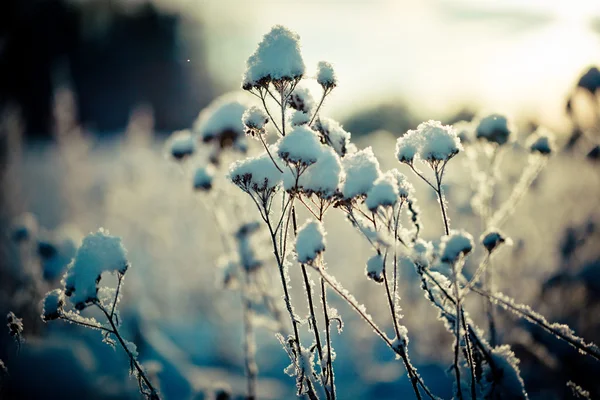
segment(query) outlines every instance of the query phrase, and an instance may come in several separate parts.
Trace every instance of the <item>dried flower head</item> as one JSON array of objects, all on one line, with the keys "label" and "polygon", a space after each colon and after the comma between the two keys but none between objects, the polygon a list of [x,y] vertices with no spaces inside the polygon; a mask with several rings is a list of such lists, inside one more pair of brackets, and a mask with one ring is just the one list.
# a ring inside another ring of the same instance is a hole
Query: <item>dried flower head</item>
[{"label": "dried flower head", "polygon": [[168,149],[170,154],[175,160],[180,161],[185,159],[194,153],[195,148],[194,139],[191,132],[188,130],[174,131],[167,142]]},{"label": "dried flower head", "polygon": [[215,169],[213,165],[210,164],[197,167],[194,173],[193,180],[193,189],[200,191],[209,191],[212,187],[215,174]]},{"label": "dried flower head", "polygon": [[432,120],[419,124],[416,130],[410,130],[404,135],[397,140],[396,149],[396,155],[398,160],[403,163],[412,164],[416,156],[420,157],[424,161],[431,163],[435,163],[448,160],[455,156],[462,148],[455,130],[449,125],[442,125],[441,122]]},{"label": "dried flower head", "polygon": [[317,135],[313,130],[306,126],[298,126],[280,140],[278,154],[286,163],[302,166],[308,166],[316,162],[321,152],[321,144]]},{"label": "dried flower head", "polygon": [[299,228],[296,240],[296,245],[295,247],[299,263],[312,264],[319,254],[321,254],[325,249],[325,231],[321,222],[308,220],[303,226]]},{"label": "dried flower head", "polygon": [[46,294],[43,301],[43,311],[41,317],[45,321],[53,320],[59,318],[62,313],[65,303],[65,299],[64,292],[60,289],[54,289]]},{"label": "dried flower head", "polygon": [[384,259],[382,255],[378,253],[368,259],[366,266],[366,274],[368,278],[378,283],[382,283],[384,280],[383,271],[384,273]]},{"label": "dried flower head", "polygon": [[443,236],[440,245],[440,261],[451,264],[456,262],[461,255],[465,256],[471,252],[474,246],[474,243],[472,235],[465,231],[452,230],[449,235]]},{"label": "dried flower head", "polygon": [[293,109],[301,112],[305,114],[311,114],[315,106],[315,101],[310,91],[307,87],[301,86],[297,86],[294,90],[290,95],[288,99],[288,105]]},{"label": "dried flower head", "polygon": [[322,86],[325,91],[330,90],[337,86],[337,77],[331,63],[324,61],[320,61],[317,65],[317,83]]},{"label": "dried flower head", "polygon": [[477,124],[476,131],[476,138],[482,140],[499,145],[504,145],[511,139],[512,129],[507,118],[499,114],[492,114],[480,119]]},{"label": "dried flower head", "polygon": [[539,127],[528,139],[527,145],[532,153],[538,153],[544,155],[549,155],[554,151],[555,147],[554,134],[547,129],[543,127]]},{"label": "dried flower head", "polygon": [[512,241],[499,231],[495,229],[490,229],[488,232],[482,235],[480,240],[482,244],[490,254],[502,244],[512,244]]}]

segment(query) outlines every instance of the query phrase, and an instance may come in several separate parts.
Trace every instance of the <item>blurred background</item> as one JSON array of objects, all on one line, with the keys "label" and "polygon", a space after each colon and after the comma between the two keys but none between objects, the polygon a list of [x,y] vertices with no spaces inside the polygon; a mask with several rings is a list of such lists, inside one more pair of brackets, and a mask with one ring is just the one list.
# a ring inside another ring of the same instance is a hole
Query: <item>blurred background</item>
[{"label": "blurred background", "polygon": [[[333,63],[341,84],[326,100],[322,113],[340,121],[360,148],[372,145],[384,169],[399,167],[392,154],[395,138],[429,118],[454,123],[488,111],[510,115],[522,140],[539,124],[554,131],[561,150],[553,157],[505,228],[516,244],[498,256],[498,288],[556,321],[567,323],[587,340],[600,342],[600,147],[600,72],[594,66],[600,64],[600,2],[588,0],[477,1],[473,0],[368,1],[104,0],[5,0],[0,7],[0,200],[0,314],[11,310],[24,319],[26,340],[18,354],[7,330],[0,330],[0,356],[10,372],[0,394],[9,398],[136,398],[137,388],[127,375],[127,361],[99,340],[101,335],[59,322],[46,325],[39,318],[43,293],[56,286],[82,236],[103,226],[123,238],[133,266],[126,281],[122,311],[127,334],[140,348],[140,357],[157,376],[166,398],[201,398],[220,380],[240,396],[244,388],[240,295],[219,287],[219,249],[205,202],[192,189],[189,171],[166,158],[163,143],[171,132],[191,127],[199,112],[217,96],[239,88],[246,60],[271,25],[282,24],[299,33],[309,77],[321,59]],[[566,382],[572,380],[600,397],[599,366],[525,323],[499,311],[501,340],[514,348],[531,398],[570,398]],[[400,364],[340,302],[347,329],[334,340],[340,398],[397,398],[413,392]],[[411,356],[426,380],[442,398],[450,398],[452,377],[447,372],[451,339],[420,292],[414,273],[401,276],[404,315],[411,339]],[[334,274],[385,323],[384,301],[371,296],[373,285],[364,278],[364,262],[369,256],[369,247],[341,216],[333,214],[327,222],[329,235],[328,264]],[[261,395],[266,398],[293,398],[293,381],[282,373],[287,359],[271,331],[264,328],[258,338]],[[482,227],[469,206],[472,190],[465,158],[454,159],[447,183],[453,223],[478,237]],[[520,140],[502,161],[503,185],[499,197],[508,194],[528,160]],[[427,237],[433,239],[440,234],[435,198],[424,186],[418,187]],[[13,227],[27,211],[35,218],[28,241],[15,242]],[[55,248],[50,258],[42,250],[46,244]]]}]

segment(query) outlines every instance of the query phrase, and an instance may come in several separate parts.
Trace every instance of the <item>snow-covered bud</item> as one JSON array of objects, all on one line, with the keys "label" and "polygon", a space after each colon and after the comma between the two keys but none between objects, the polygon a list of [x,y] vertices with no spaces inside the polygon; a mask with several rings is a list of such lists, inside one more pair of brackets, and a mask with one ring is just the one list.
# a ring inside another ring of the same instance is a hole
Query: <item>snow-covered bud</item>
[{"label": "snow-covered bud", "polygon": [[65,295],[69,296],[77,309],[82,309],[91,303],[98,300],[98,285],[102,275],[105,272],[123,274],[127,271],[129,264],[126,257],[126,251],[121,242],[121,238],[109,235],[108,231],[101,228],[98,232],[90,234],[84,238],[81,246],[77,251],[74,259],[69,266],[62,281],[65,287]]},{"label": "snow-covered bud", "polygon": [[242,116],[242,121],[246,128],[245,131],[246,134],[256,139],[260,135],[265,133],[265,125],[269,122],[269,118],[265,111],[261,108],[253,106],[246,110]]},{"label": "snow-covered bud", "polygon": [[384,280],[383,272],[384,270],[384,257],[380,254],[376,254],[370,258],[367,262],[366,267],[366,274],[368,278],[378,283],[382,283]]},{"label": "snow-covered bud", "polygon": [[476,130],[476,138],[482,140],[499,145],[505,145],[511,138],[512,131],[508,119],[504,116],[497,114],[492,114],[480,119],[478,122]]},{"label": "snow-covered bud", "polygon": [[9,332],[10,336],[14,337],[15,339],[20,340],[23,330],[23,324],[22,319],[18,318],[12,311],[7,314],[7,325]]},{"label": "snow-covered bud", "polygon": [[365,203],[368,209],[373,212],[377,210],[378,207],[385,207],[394,206],[398,200],[399,197],[397,181],[390,170],[377,179],[369,191],[368,191]]},{"label": "snow-covered bud", "polygon": [[290,122],[291,125],[295,127],[298,126],[307,125],[310,121],[311,117],[310,114],[295,110],[291,115]]},{"label": "snow-covered bud", "polygon": [[302,78],[305,72],[305,65],[300,50],[299,35],[280,25],[276,25],[265,35],[255,51],[248,59],[246,63],[246,69],[243,77],[242,88],[245,90],[251,90],[256,87],[260,87],[268,85],[271,81],[293,81]]},{"label": "snow-covered bud", "polygon": [[230,167],[229,174],[231,181],[243,190],[248,191],[252,190],[258,192],[269,191],[273,190],[278,186],[282,179],[282,173],[273,163],[268,153],[264,152],[259,157],[252,157],[234,162]]},{"label": "snow-covered bud", "polygon": [[341,188],[344,199],[350,199],[362,195],[366,195],[381,174],[378,160],[374,155],[371,147],[368,147],[355,153],[348,155],[342,159],[342,165],[346,175],[346,178]]},{"label": "snow-covered bud", "polygon": [[319,254],[321,254],[325,249],[326,244],[325,239],[325,232],[322,224],[317,221],[307,221],[298,231],[296,239],[296,251],[299,263],[312,264]]},{"label": "snow-covered bud", "polygon": [[440,248],[440,260],[443,262],[452,264],[456,262],[461,255],[465,256],[471,252],[474,246],[473,236],[464,230],[459,231],[451,230],[449,235],[442,237]]},{"label": "snow-covered bud", "polygon": [[351,134],[343,129],[343,127],[336,121],[332,119],[319,117],[313,127],[316,130],[321,133],[324,138],[324,142],[330,145],[340,157],[344,157],[348,152],[348,148],[350,144],[350,140]]},{"label": "snow-covered bud", "polygon": [[542,155],[549,155],[554,152],[555,146],[554,141],[554,137],[553,133],[546,129],[542,127],[540,127],[532,134],[528,140],[527,144],[529,148],[532,153],[538,153]]},{"label": "snow-covered bud", "polygon": [[207,191],[211,189],[215,173],[214,166],[210,165],[201,166],[197,168],[194,174],[193,179],[193,186],[195,190],[202,191]]},{"label": "snow-covered bud", "polygon": [[486,249],[490,253],[494,251],[497,247],[504,243],[509,244],[509,245],[513,242],[509,238],[505,237],[504,234],[497,230],[491,230],[482,236],[480,240],[482,244]]},{"label": "snow-covered bud", "polygon": [[180,161],[186,158],[194,153],[195,148],[194,139],[191,132],[188,130],[183,130],[179,131],[175,131],[171,136],[168,141],[168,146],[170,154],[175,160]]},{"label": "snow-covered bud", "polygon": [[315,106],[315,101],[309,89],[305,87],[296,87],[289,97],[288,100],[288,104],[292,109],[296,110],[305,114],[311,114]]},{"label": "snow-covered bud", "polygon": [[43,301],[43,311],[41,317],[45,321],[53,320],[59,318],[63,310],[65,304],[65,300],[64,293],[61,289],[54,289],[46,294]]},{"label": "snow-covered bud", "polygon": [[322,86],[325,91],[332,89],[337,86],[337,78],[335,72],[331,63],[324,61],[319,61],[317,67],[317,83]]},{"label": "snow-covered bud", "polygon": [[443,125],[438,121],[430,120],[419,124],[416,130],[410,130],[396,141],[396,157],[401,162],[411,165],[417,155],[423,160],[432,163],[448,160],[458,153],[462,148],[460,141],[454,129],[448,125]]},{"label": "snow-covered bud", "polygon": [[278,153],[281,158],[288,163],[297,165],[308,166],[316,162],[321,152],[321,144],[317,135],[314,131],[306,126],[298,126],[280,140]]},{"label": "snow-covered bud", "polygon": [[394,177],[396,182],[398,191],[398,196],[402,199],[406,199],[413,196],[414,190],[413,185],[409,182],[407,177],[396,169],[393,169],[388,172]]}]

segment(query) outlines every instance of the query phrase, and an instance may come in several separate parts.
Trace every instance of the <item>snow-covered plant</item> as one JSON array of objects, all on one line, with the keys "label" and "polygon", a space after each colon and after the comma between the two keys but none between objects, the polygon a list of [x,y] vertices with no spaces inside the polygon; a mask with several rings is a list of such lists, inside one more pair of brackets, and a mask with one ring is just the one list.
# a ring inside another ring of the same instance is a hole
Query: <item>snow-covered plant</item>
[{"label": "snow-covered plant", "polygon": [[[516,143],[514,126],[507,117],[497,114],[486,115],[473,122],[452,127],[430,119],[397,139],[395,155],[399,163],[435,192],[440,209],[441,230],[434,241],[423,239],[421,215],[416,190],[405,174],[397,169],[383,171],[371,147],[359,149],[351,142],[351,135],[336,121],[320,115],[327,96],[340,84],[331,63],[319,62],[315,75],[307,73],[300,49],[299,36],[285,27],[275,26],[266,34],[247,61],[241,87],[257,99],[259,105],[246,103],[238,96],[232,109],[220,100],[203,111],[196,131],[205,144],[218,143],[221,150],[243,141],[238,132],[255,139],[247,148],[254,153],[241,160],[231,160],[227,178],[246,195],[241,200],[214,174],[200,167],[194,176],[194,187],[204,188],[207,207],[214,214],[227,256],[223,270],[223,283],[241,290],[244,321],[244,353],[248,381],[247,398],[256,397],[257,373],[254,339],[256,297],[249,295],[258,293],[277,322],[276,335],[291,362],[285,372],[295,378],[298,397],[333,400],[339,395],[335,383],[334,361],[340,362],[332,346],[333,327],[342,328],[339,313],[328,304],[330,291],[346,302],[396,356],[406,370],[416,398],[436,398],[409,359],[409,329],[403,325],[399,292],[399,272],[412,267],[420,279],[422,292],[454,339],[451,370],[455,379],[454,392],[457,399],[527,398],[516,357],[508,345],[498,345],[490,317],[490,341],[466,311],[466,297],[474,292],[483,298],[486,306],[499,305],[536,324],[585,353],[598,359],[598,348],[576,336],[568,327],[547,322],[541,315],[495,291],[487,275],[493,256],[511,240],[499,230],[553,152],[553,141],[547,131],[538,130],[528,142],[528,166],[505,203],[496,208],[492,202],[496,173],[476,175],[474,209],[483,221],[484,233],[477,245],[471,233],[451,227],[450,209],[445,191],[445,173],[457,155],[465,151],[470,161],[486,157],[494,172],[500,152]],[[387,302],[386,316],[393,329],[392,337],[377,324],[366,308],[336,280],[327,267],[326,225],[324,218],[328,211],[342,213],[370,247],[372,255],[359,263],[367,278],[377,283],[370,286]],[[275,268],[283,293],[283,313],[279,314],[276,297],[258,283],[261,272]],[[256,207],[263,229],[254,221],[241,223],[233,236],[226,215],[245,216],[247,203]],[[261,259],[252,240],[264,232],[274,257]],[[290,273],[293,267],[300,275],[306,302],[292,296]],[[317,102],[302,81],[315,78],[322,91]],[[465,271],[467,262],[473,262],[482,253],[476,271],[469,276]],[[299,227],[298,214],[309,215],[307,222]],[[225,126],[238,129],[224,136]],[[234,212],[223,213],[231,202]],[[303,312],[296,308],[299,303],[307,306]]]},{"label": "snow-covered plant", "polygon": [[[124,339],[120,330],[120,320],[117,306],[120,300],[124,277],[130,265],[127,259],[127,253],[121,242],[121,238],[110,235],[108,231],[101,228],[95,233],[91,233],[84,238],[65,274],[61,282],[62,286],[47,293],[43,301],[43,310],[41,316],[43,321],[62,320],[77,325],[102,332],[105,342],[114,348],[118,345],[124,350],[129,360],[131,373],[137,380],[140,392],[147,399],[158,399],[159,395],[144,369],[138,360],[138,353],[135,344]],[[101,316],[106,319],[105,323],[97,320],[93,317],[83,316],[82,312],[88,308],[94,308],[100,311]],[[100,285],[101,281],[109,274],[117,277],[116,289]]]}]

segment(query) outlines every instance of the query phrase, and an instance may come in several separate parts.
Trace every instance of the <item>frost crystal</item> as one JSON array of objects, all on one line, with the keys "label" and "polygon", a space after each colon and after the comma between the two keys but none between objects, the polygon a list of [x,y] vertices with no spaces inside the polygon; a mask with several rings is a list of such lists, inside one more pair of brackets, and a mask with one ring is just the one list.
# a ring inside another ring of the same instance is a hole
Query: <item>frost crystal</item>
[{"label": "frost crystal", "polygon": [[314,127],[324,136],[325,140],[330,146],[334,148],[337,153],[340,157],[344,157],[348,151],[348,147],[350,143],[351,134],[343,129],[341,125],[333,119],[327,118],[319,118]]},{"label": "frost crystal", "polygon": [[373,185],[373,184],[381,174],[378,161],[374,155],[371,147],[369,147],[349,155],[343,158],[342,163],[346,176],[341,191],[345,199],[349,199],[361,195],[366,195]]},{"label": "frost crystal", "polygon": [[511,133],[511,129],[509,125],[508,119],[504,116],[497,114],[492,114],[479,120],[476,130],[476,138],[500,145],[507,143],[510,139]]},{"label": "frost crystal", "polygon": [[554,151],[555,147],[554,138],[554,134],[545,128],[540,127],[528,138],[527,144],[529,148],[532,153],[538,153],[544,155],[549,155]]},{"label": "frost crystal", "polygon": [[375,281],[375,282],[382,283],[384,280],[383,272],[384,270],[384,257],[380,254],[376,254],[370,258],[367,262],[366,267],[366,273],[367,277]]},{"label": "frost crystal", "polygon": [[212,184],[214,177],[215,171],[213,165],[207,165],[205,166],[201,166],[197,168],[194,174],[193,179],[193,185],[194,189],[201,191],[206,191],[212,189]]},{"label": "frost crystal", "polygon": [[244,125],[248,128],[253,131],[258,130],[263,130],[265,126],[269,121],[269,117],[263,109],[255,106],[252,106],[244,111],[242,117],[242,121]]},{"label": "frost crystal", "polygon": [[380,206],[384,207],[395,205],[399,197],[398,186],[397,180],[394,176],[392,171],[388,171],[377,179],[367,194],[366,201],[366,205],[369,210],[374,211]]},{"label": "frost crystal", "polygon": [[520,370],[518,365],[519,361],[508,345],[503,345],[495,348],[490,352],[494,362],[494,367],[500,371],[490,372],[496,379],[495,385],[499,390],[500,398],[523,399],[528,399],[525,389],[524,383],[520,375]]},{"label": "frost crystal", "polygon": [[324,90],[337,86],[337,78],[335,72],[331,63],[324,61],[319,61],[317,67],[317,83],[321,85]]},{"label": "frost crystal", "polygon": [[316,257],[325,250],[325,232],[322,224],[317,221],[312,221],[308,220],[303,226],[299,228],[296,240],[296,250],[299,263],[305,263],[312,264]]},{"label": "frost crystal", "polygon": [[315,163],[321,151],[321,145],[317,136],[316,132],[305,126],[298,126],[280,140],[278,153],[281,158],[288,163],[307,166]]},{"label": "frost crystal", "polygon": [[91,302],[97,300],[98,284],[100,280],[102,273],[107,272],[124,274],[129,266],[126,256],[126,251],[122,245],[120,237],[110,236],[108,232],[102,228],[97,232],[89,235],[85,237],[72,262],[69,266],[63,280],[65,287],[65,294],[70,297],[72,301],[78,309],[82,309]]},{"label": "frost crystal", "polygon": [[472,251],[474,245],[473,238],[468,232],[462,231],[452,230],[449,235],[442,237],[440,247],[441,261],[447,263],[453,263],[457,261],[460,255],[466,256],[468,254]]},{"label": "frost crystal", "polygon": [[301,112],[305,114],[310,114],[314,108],[315,102],[313,97],[309,89],[303,86],[299,87],[297,86],[294,90],[289,97],[288,101],[288,105],[293,109]]},{"label": "frost crystal", "polygon": [[195,146],[193,136],[189,130],[184,130],[180,131],[175,131],[171,136],[168,141],[168,145],[171,156],[177,160],[181,160],[193,154]]},{"label": "frost crystal", "polygon": [[65,303],[64,298],[64,292],[60,289],[54,289],[46,294],[43,301],[43,306],[42,319],[45,321],[53,320],[59,318],[61,312]]},{"label": "frost crystal", "polygon": [[198,134],[204,143],[215,143],[222,149],[232,147],[240,151],[244,152],[246,147],[245,138],[245,127],[242,121],[242,117],[250,104],[243,93],[228,93],[216,99],[207,107],[201,111],[194,125],[194,129]]},{"label": "frost crystal", "polygon": [[280,25],[275,25],[263,38],[255,52],[249,57],[246,63],[246,70],[243,77],[242,89],[248,90],[273,81],[285,80],[289,81],[298,79],[302,77],[305,71],[305,66],[300,52],[299,35]]},{"label": "frost crystal", "polygon": [[[229,175],[231,181],[246,191],[253,190],[259,192],[273,189],[281,182],[282,174],[273,163],[268,153],[264,152],[259,156],[236,161],[230,166]],[[271,148],[271,154],[273,154],[273,148]]]}]

